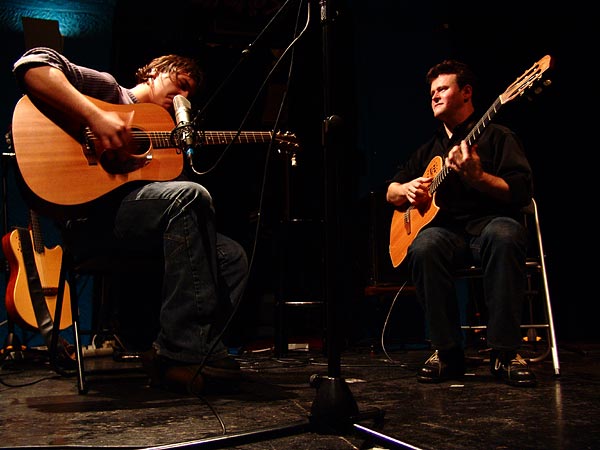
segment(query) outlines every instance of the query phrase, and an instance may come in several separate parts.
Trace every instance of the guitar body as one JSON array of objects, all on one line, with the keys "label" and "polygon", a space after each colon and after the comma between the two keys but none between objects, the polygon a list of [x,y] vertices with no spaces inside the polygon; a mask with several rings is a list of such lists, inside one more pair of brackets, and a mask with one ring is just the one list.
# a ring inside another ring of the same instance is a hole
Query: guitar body
[{"label": "guitar body", "polygon": [[[148,103],[125,105],[110,104],[90,97],[87,98],[105,111],[115,112],[130,124],[133,137],[132,143],[125,147],[117,149],[103,149],[89,129],[80,127],[47,105],[38,107],[27,96],[23,96],[18,102],[13,113],[12,130],[12,142],[21,177],[29,190],[37,197],[31,201],[43,200],[37,209],[47,205],[60,206],[66,209],[88,203],[128,183],[138,181],[167,181],[177,178],[183,171],[183,156],[179,148],[173,146],[171,134],[175,127],[170,113],[159,105]],[[280,146],[295,152],[299,147],[294,134],[266,131],[201,131],[202,145],[211,145],[276,142]]]},{"label": "guitar body", "polygon": [[[144,140],[148,147],[132,157],[132,161],[143,160],[142,164],[127,173],[112,173],[106,169],[106,164],[103,160],[103,154],[87,147],[85,130],[78,130],[71,124],[65,124],[58,115],[53,120],[39,110],[27,96],[23,96],[17,104],[13,113],[12,130],[12,138],[18,167],[23,178],[29,189],[44,201],[60,205],[79,205],[93,200],[129,182],[141,180],[164,181],[173,179],[179,176],[183,169],[183,156],[177,148],[168,146],[168,138],[164,148],[155,148],[148,138]],[[148,130],[162,132],[163,136],[168,137],[175,124],[166,109],[154,104],[144,103],[129,105],[116,105],[89,98],[105,111],[114,111],[124,114],[132,114],[132,128],[141,132]]]},{"label": "guitar body", "polygon": [[[6,290],[6,308],[10,318],[16,323],[25,328],[32,329],[39,329],[29,289],[23,252],[19,232],[15,230],[2,237],[2,247],[10,269],[10,274]],[[50,249],[45,248],[40,252],[34,250],[34,256],[46,302],[51,316],[54,321],[58,285],[62,261],[62,249],[59,245]],[[65,283],[61,313],[60,330],[64,329],[72,325],[72,319],[70,303],[70,292],[68,283]]]},{"label": "guitar body", "polygon": [[[404,210],[395,209],[393,214],[390,229],[390,240],[389,251],[393,267],[398,267],[406,257],[408,248],[420,230],[434,219],[439,209],[435,202],[435,194],[430,203],[421,208],[414,208],[411,206]],[[442,171],[444,162],[440,156],[437,156],[430,161],[423,175],[425,177],[434,177]]]}]

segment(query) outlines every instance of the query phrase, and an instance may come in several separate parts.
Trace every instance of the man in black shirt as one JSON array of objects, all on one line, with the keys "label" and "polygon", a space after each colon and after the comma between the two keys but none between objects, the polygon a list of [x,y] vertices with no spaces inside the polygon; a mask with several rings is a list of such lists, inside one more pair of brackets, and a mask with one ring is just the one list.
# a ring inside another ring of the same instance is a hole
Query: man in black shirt
[{"label": "man in black shirt", "polygon": [[[400,210],[410,207],[427,213],[431,219],[418,233],[407,249],[406,257],[409,271],[416,288],[417,297],[424,307],[430,341],[435,352],[418,371],[417,378],[419,382],[438,382],[461,377],[465,371],[464,352],[454,274],[457,269],[473,263],[480,264],[483,270],[484,295],[488,311],[487,340],[491,350],[491,373],[512,385],[529,386],[536,384],[535,375],[517,352],[522,338],[520,329],[522,308],[525,295],[525,265],[527,241],[526,231],[519,219],[521,209],[530,203],[532,196],[532,173],[520,141],[512,131],[500,125],[488,124],[473,146],[466,138],[477,120],[473,101],[476,79],[469,67],[459,61],[447,60],[432,67],[427,74],[433,115],[443,123],[432,138],[418,149],[398,170],[389,184],[386,196],[388,202]],[[446,176],[441,178],[435,177],[443,171]],[[432,191],[432,182],[439,183]],[[436,192],[433,204],[431,192]]]}]

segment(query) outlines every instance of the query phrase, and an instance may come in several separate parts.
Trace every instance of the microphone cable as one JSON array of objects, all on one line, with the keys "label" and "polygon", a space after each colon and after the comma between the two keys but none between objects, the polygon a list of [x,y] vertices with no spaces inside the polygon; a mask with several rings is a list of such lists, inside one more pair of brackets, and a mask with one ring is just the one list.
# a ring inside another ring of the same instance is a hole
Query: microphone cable
[{"label": "microphone cable", "polygon": [[[188,391],[192,387],[195,380],[201,373],[214,349],[221,340],[236,315],[243,298],[247,285],[246,284],[239,298],[217,336],[214,338],[213,342],[194,375],[188,383]],[[268,163],[270,154],[274,141],[275,133],[273,132],[272,137],[267,150],[267,155],[265,161],[265,169],[263,173],[263,179],[260,192],[259,209],[255,231],[255,235],[249,260],[248,271],[246,279],[248,279],[252,271],[261,221],[261,211],[263,203]],[[256,102],[260,93],[273,73],[275,69],[283,59],[284,55],[291,49],[293,49],[295,44],[306,31],[310,22],[310,5],[308,4],[307,20],[303,29],[296,36],[278,59],[264,81],[253,101],[249,110],[243,120],[238,132],[234,138],[224,151],[223,154],[230,148],[240,132],[253,106]],[[275,129],[279,122],[287,94],[284,94],[280,106],[275,123]],[[198,175],[203,175],[208,173],[214,169],[223,156],[221,156],[213,166],[208,171],[202,172],[197,172],[192,165],[191,169]],[[304,0],[300,1],[296,21],[296,30],[297,30],[300,14]],[[289,73],[291,73],[294,57],[293,59],[293,52],[290,61]],[[285,91],[287,93],[289,86],[290,75],[288,81]]]},{"label": "microphone cable", "polygon": [[[241,122],[234,136],[211,167],[203,171],[197,171],[192,162],[189,167],[195,175],[201,176],[212,172],[228,152],[241,133],[244,125],[249,118],[250,114],[269,80],[286,55],[295,45],[307,30],[310,23],[310,6],[307,9],[307,19],[304,27],[300,33],[295,37],[278,58],[260,86],[257,92]],[[276,133],[277,124],[279,119],[276,120],[275,125],[271,131],[271,141],[269,145],[269,153],[272,146]],[[206,104],[204,109],[198,113],[192,122],[195,124],[198,118],[206,108]],[[204,139],[202,131],[196,131],[200,137],[200,146]],[[289,89],[289,75],[288,82],[285,92]],[[292,60],[290,63],[290,71],[291,73]],[[302,6],[303,0],[301,0],[299,6]],[[214,94],[209,101],[210,102],[214,96]],[[283,99],[285,101],[285,93]]]},{"label": "microphone cable", "polygon": [[203,108],[199,110],[192,123],[196,124],[199,119],[213,102],[218,95],[227,84],[231,78],[249,55],[255,44],[259,41],[263,34],[267,31],[277,18],[292,0],[287,0],[284,4],[274,15],[260,32],[251,44],[248,45],[241,53],[241,57],[225,78],[205,103]]}]

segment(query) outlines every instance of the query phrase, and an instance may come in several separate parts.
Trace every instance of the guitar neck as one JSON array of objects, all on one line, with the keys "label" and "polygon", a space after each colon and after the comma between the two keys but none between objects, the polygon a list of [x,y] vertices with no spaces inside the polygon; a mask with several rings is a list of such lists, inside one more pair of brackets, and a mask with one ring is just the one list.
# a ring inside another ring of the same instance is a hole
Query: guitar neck
[{"label": "guitar neck", "polygon": [[30,209],[29,212],[31,232],[34,251],[38,254],[44,253],[44,246],[43,237],[41,231],[41,227],[38,215],[34,211]]},{"label": "guitar neck", "polygon": [[203,143],[208,145],[227,144],[231,142],[238,144],[267,143],[272,139],[273,133],[268,131],[249,131],[245,132],[225,131],[205,131],[199,133]]},{"label": "guitar neck", "polygon": [[493,104],[489,107],[487,111],[473,127],[465,139],[468,145],[471,146],[475,143],[476,139],[480,137],[486,127],[492,120],[502,105],[501,97],[498,97]]},{"label": "guitar neck", "polygon": [[[269,131],[243,131],[239,132],[235,131],[200,131],[199,135],[202,145],[223,145],[231,143],[238,144],[242,144],[265,143],[270,141],[273,137],[273,133]],[[171,139],[171,132],[158,131],[148,133],[153,147],[156,148],[169,148],[173,146]]]}]

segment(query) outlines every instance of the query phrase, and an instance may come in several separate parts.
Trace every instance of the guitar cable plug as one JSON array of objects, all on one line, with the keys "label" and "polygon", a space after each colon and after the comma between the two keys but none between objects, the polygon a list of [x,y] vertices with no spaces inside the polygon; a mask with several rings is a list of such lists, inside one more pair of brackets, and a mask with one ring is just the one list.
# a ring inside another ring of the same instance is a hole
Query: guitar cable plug
[{"label": "guitar cable plug", "polygon": [[83,357],[105,356],[113,354],[114,350],[114,346],[115,342],[110,340],[102,342],[102,347],[96,347],[93,343],[89,345],[83,347],[82,350]]}]

